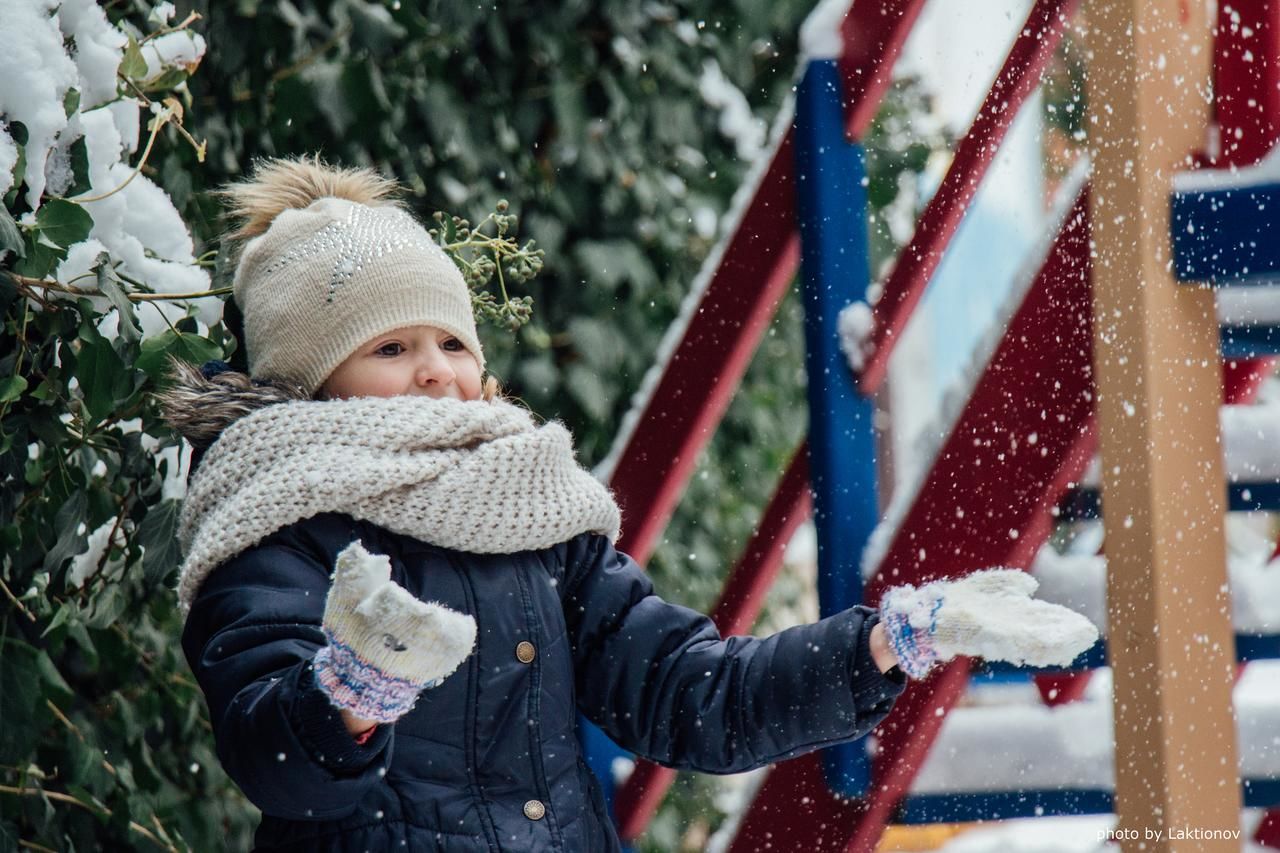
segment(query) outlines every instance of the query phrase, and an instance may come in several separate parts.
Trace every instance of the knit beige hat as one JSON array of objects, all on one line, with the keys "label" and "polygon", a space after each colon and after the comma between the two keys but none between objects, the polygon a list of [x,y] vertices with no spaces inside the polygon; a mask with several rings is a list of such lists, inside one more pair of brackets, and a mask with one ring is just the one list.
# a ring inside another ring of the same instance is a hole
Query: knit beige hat
[{"label": "knit beige hat", "polygon": [[233,294],[244,318],[244,341],[251,377],[294,382],[311,396],[346,358],[372,338],[398,328],[415,325],[432,325],[455,336],[484,369],[484,356],[477,335],[470,294],[460,271],[412,215],[386,199],[395,186],[368,170],[340,170],[313,160],[274,160],[260,166],[251,180],[228,190],[238,213],[249,220],[239,233],[252,237],[243,247],[233,281]]}]

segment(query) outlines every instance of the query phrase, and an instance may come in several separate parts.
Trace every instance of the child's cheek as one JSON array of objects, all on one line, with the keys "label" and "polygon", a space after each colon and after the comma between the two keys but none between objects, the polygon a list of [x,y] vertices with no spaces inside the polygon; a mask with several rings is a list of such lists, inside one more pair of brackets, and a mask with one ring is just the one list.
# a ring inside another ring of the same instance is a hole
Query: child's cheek
[{"label": "child's cheek", "polygon": [[382,370],[370,382],[372,389],[369,393],[381,397],[390,397],[413,392],[413,377],[410,372],[404,371]]}]

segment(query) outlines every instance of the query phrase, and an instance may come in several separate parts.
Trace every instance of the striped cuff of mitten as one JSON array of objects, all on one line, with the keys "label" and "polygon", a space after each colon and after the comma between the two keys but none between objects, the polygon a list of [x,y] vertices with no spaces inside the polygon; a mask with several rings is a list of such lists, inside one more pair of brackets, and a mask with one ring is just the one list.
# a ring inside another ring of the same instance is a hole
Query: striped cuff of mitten
[{"label": "striped cuff of mitten", "polygon": [[430,685],[410,681],[389,675],[364,659],[350,646],[338,640],[326,629],[327,645],[317,652],[313,662],[317,684],[335,706],[345,709],[358,717],[384,723],[394,722],[411,709],[421,691]]},{"label": "striped cuff of mitten", "polygon": [[931,631],[913,628],[910,622],[908,613],[891,607],[881,610],[881,622],[884,626],[889,643],[898,660],[900,669],[913,679],[923,679],[938,660]]}]

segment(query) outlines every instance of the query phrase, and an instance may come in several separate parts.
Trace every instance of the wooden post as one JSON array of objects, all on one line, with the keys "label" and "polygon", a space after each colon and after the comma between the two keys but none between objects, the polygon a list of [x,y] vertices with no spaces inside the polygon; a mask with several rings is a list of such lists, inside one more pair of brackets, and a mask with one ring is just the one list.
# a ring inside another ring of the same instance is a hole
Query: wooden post
[{"label": "wooden post", "polygon": [[1109,644],[1114,683],[1117,836],[1125,851],[1239,851],[1240,840],[1209,840],[1203,833],[1238,830],[1241,805],[1235,730],[1231,706],[1234,659],[1223,528],[1224,486],[1219,438],[1220,366],[1213,296],[1209,290],[1176,284],[1170,271],[1169,192],[1172,172],[1188,168],[1193,154],[1204,147],[1211,95],[1213,5],[1205,0],[1085,0],[1091,58],[1088,69],[1089,129],[1094,168],[1091,216],[1093,227],[1094,360],[1108,562]]}]

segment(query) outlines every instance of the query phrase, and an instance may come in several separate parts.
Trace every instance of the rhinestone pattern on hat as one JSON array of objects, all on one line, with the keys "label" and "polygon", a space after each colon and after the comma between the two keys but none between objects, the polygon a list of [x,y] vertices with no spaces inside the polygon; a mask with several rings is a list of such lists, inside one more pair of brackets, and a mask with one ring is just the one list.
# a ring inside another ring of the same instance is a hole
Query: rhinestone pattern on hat
[{"label": "rhinestone pattern on hat", "polygon": [[356,204],[350,206],[346,218],[332,221],[298,245],[283,254],[264,269],[263,274],[273,273],[297,261],[317,256],[332,257],[333,263],[326,299],[326,303],[333,303],[337,290],[368,264],[386,254],[412,246],[428,251],[440,251],[423,229],[406,214],[396,208],[376,208]]}]

